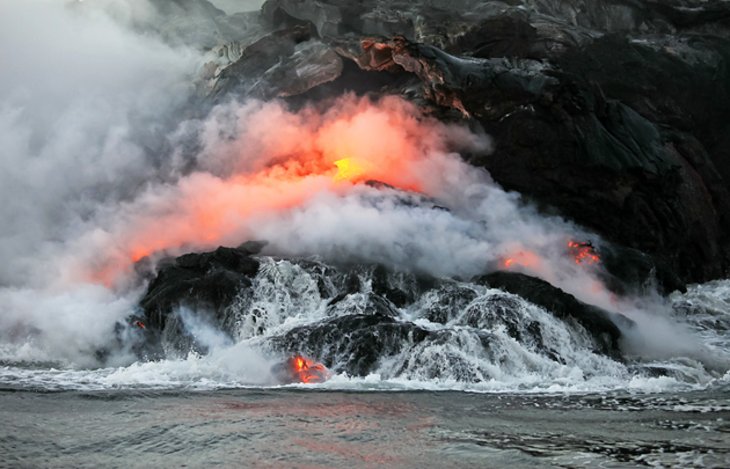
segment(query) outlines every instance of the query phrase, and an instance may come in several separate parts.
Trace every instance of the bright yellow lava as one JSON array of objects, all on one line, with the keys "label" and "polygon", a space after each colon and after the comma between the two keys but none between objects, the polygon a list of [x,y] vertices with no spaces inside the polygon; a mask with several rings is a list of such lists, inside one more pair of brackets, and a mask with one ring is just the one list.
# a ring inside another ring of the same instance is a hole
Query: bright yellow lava
[{"label": "bright yellow lava", "polygon": [[352,158],[347,157],[336,161],[334,163],[338,170],[334,178],[337,181],[352,180],[356,179],[364,174],[367,168],[360,162]]}]

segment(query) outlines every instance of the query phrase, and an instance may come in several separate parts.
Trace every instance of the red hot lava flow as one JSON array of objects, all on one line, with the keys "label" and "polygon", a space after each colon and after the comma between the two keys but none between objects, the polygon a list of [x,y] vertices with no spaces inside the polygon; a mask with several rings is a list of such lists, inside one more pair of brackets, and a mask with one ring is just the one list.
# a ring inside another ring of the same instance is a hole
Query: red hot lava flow
[{"label": "red hot lava flow", "polygon": [[327,368],[323,364],[316,362],[301,355],[296,355],[289,359],[288,363],[292,381],[294,382],[307,383],[321,383],[326,381],[330,378],[331,374]]},{"label": "red hot lava flow", "polygon": [[576,264],[596,264],[601,261],[600,257],[596,252],[593,246],[590,242],[579,242],[572,240],[568,241],[569,250],[573,257]]}]

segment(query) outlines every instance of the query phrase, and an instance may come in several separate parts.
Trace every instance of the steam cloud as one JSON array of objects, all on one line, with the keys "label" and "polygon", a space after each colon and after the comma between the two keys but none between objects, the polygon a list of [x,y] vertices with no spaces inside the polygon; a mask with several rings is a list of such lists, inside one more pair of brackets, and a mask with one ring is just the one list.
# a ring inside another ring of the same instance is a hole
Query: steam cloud
[{"label": "steam cloud", "polygon": [[[376,262],[439,276],[472,277],[511,255],[530,252],[533,260],[525,267],[559,284],[591,276],[574,275],[577,267],[565,250],[566,242],[576,236],[586,239],[590,236],[561,219],[541,216],[522,204],[518,196],[501,190],[484,171],[468,166],[452,149],[487,152],[492,144],[487,136],[474,134],[463,127],[445,124],[421,115],[414,106],[393,96],[375,102],[350,95],[337,99],[326,111],[310,107],[294,112],[277,102],[232,103],[215,109],[205,120],[185,123],[186,132],[195,134],[202,148],[198,156],[198,170],[179,178],[175,184],[151,185],[134,200],[118,205],[109,219],[100,218],[100,228],[81,236],[72,250],[73,259],[64,259],[64,266],[83,261],[71,275],[83,275],[84,265],[91,268],[87,278],[111,284],[136,260],[160,252],[174,255],[186,250],[238,244],[249,238],[270,240],[270,253],[293,255],[321,255],[331,260]],[[372,179],[390,185],[384,188],[362,183]],[[344,159],[351,163],[345,172],[335,166]]]},{"label": "steam cloud", "polygon": [[4,261],[0,269],[0,285],[20,286],[35,283],[47,267],[41,267],[61,244],[87,230],[98,208],[130,197],[155,174],[162,162],[158,151],[164,148],[165,130],[174,112],[181,108],[192,92],[190,77],[200,59],[191,51],[171,48],[151,38],[136,35],[118,25],[101,11],[90,9],[81,15],[59,2],[32,2],[10,1],[0,5],[0,54],[4,70],[0,77],[0,138],[2,142],[0,165],[0,187],[3,203],[0,207],[0,255]]},{"label": "steam cloud", "polygon": [[[69,254],[69,241],[96,229],[99,213],[112,213],[120,201],[127,200],[148,182],[164,177],[166,164],[163,160],[167,129],[173,126],[172,116],[181,110],[193,91],[190,82],[202,57],[190,50],[170,47],[154,37],[136,34],[112,20],[107,11],[112,2],[99,2],[81,10],[66,2],[9,0],[0,3],[0,142],[0,192],[3,202],[0,206],[0,342],[4,347],[21,347],[31,340],[27,359],[66,358],[84,362],[89,350],[107,343],[115,320],[129,313],[133,302],[99,286],[81,284],[58,286],[58,259]],[[144,2],[129,2],[143,13]]]},{"label": "steam cloud", "polygon": [[[267,239],[270,254],[317,255],[336,261],[368,261],[435,275],[466,278],[498,267],[507,257],[515,260],[514,267],[539,276],[589,302],[611,309],[625,308],[601,284],[591,266],[577,265],[565,250],[569,239],[601,241],[562,219],[540,215],[491,181],[488,174],[463,162],[458,151],[488,153],[491,139],[460,126],[440,123],[399,98],[387,97],[376,102],[352,96],[339,97],[325,108],[309,106],[294,112],[279,102],[233,102],[216,107],[204,118],[179,119],[194,93],[191,83],[204,57],[198,52],[164,43],[154,35],[138,34],[125,27],[150,13],[146,3],[110,1],[80,11],[58,2],[4,2],[0,9],[0,57],[4,65],[0,80],[0,191],[4,201],[0,208],[0,308],[0,355],[36,359],[61,358],[80,365],[90,364],[90,352],[109,342],[116,322],[131,313],[140,291],[128,287],[133,264],[140,259],[240,243],[248,239]],[[372,179],[388,185],[365,184]]]}]

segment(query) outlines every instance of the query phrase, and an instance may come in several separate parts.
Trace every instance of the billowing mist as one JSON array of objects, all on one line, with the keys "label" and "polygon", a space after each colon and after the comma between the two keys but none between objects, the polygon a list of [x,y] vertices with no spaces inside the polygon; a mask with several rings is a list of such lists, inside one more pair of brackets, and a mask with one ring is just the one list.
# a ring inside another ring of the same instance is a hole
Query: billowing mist
[{"label": "billowing mist", "polygon": [[0,138],[3,142],[0,161],[0,189],[4,201],[0,209],[0,255],[4,260],[0,270],[0,285],[28,285],[58,274],[50,269],[49,261],[64,250],[67,242],[94,228],[97,213],[133,196],[139,189],[159,175],[157,170],[164,165],[165,133],[171,124],[171,117],[185,104],[193,91],[190,83],[201,58],[191,51],[171,48],[152,37],[136,35],[115,23],[101,11],[93,9],[78,12],[63,2],[32,2],[10,1],[0,6],[0,53],[3,69],[0,79]]},{"label": "billowing mist", "polygon": [[0,268],[0,326],[3,342],[21,345],[30,340],[50,357],[75,358],[107,340],[115,320],[129,313],[132,302],[102,287],[82,283],[58,285],[61,259],[68,258],[73,241],[99,229],[99,216],[112,213],[123,200],[131,200],[142,187],[165,177],[165,135],[175,127],[173,119],[195,92],[191,84],[202,57],[188,49],[170,47],[153,36],[136,34],[111,19],[106,10],[110,2],[80,10],[72,3],[56,1],[11,1],[0,4],[0,125],[0,193],[4,202],[0,205],[0,256],[4,260]]}]

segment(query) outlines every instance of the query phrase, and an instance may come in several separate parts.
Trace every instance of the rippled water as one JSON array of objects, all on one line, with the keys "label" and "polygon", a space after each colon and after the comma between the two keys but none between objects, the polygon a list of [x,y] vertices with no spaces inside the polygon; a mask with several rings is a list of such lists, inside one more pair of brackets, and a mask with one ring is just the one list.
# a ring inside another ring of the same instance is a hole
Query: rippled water
[{"label": "rippled water", "polygon": [[528,395],[479,394],[455,392],[337,392],[277,389],[273,390],[221,390],[213,392],[65,392],[43,393],[7,390],[0,392],[0,453],[4,464],[13,467],[504,467],[634,467],[639,466],[730,467],[730,402],[727,389],[684,394]]}]

